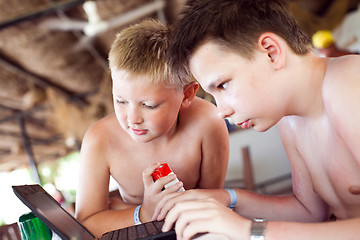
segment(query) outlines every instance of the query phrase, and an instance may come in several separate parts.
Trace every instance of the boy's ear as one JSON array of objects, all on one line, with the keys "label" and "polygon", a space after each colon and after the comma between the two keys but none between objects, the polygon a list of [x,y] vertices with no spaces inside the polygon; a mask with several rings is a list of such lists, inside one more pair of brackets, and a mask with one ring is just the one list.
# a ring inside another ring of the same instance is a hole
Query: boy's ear
[{"label": "boy's ear", "polygon": [[181,105],[182,105],[183,108],[187,108],[193,100],[194,99],[199,88],[199,84],[195,81],[190,83],[185,86],[183,91],[184,95],[184,97]]},{"label": "boy's ear", "polygon": [[285,49],[284,42],[280,37],[273,33],[267,33],[269,32],[261,34],[258,40],[258,45],[259,49],[267,54],[269,59],[274,65],[273,65],[275,70],[278,70],[284,67],[286,58],[286,53]]}]

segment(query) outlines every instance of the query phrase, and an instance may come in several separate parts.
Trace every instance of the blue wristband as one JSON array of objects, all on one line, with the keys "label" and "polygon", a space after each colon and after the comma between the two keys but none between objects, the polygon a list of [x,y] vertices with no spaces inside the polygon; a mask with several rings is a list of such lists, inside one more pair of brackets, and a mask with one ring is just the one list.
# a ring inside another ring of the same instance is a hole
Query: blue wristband
[{"label": "blue wristband", "polygon": [[230,201],[231,199],[229,207],[230,209],[234,209],[234,208],[236,205],[238,198],[237,200],[237,195],[235,190],[233,189],[226,188],[225,190],[229,193],[230,197]]},{"label": "blue wristband", "polygon": [[141,206],[143,205],[141,204],[137,206],[134,211],[134,224],[137,225],[142,224],[140,220],[139,214]]}]

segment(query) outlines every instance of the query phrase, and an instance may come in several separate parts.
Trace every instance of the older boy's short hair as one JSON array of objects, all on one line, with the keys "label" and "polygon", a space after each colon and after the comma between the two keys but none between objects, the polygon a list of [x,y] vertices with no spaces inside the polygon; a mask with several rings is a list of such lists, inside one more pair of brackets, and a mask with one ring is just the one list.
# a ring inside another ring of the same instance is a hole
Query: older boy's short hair
[{"label": "older boy's short hair", "polygon": [[188,1],[182,13],[182,17],[176,27],[173,40],[169,52],[170,64],[176,75],[181,76],[189,73],[188,63],[190,57],[199,46],[208,40],[212,41],[237,52],[248,59],[252,58],[254,49],[256,48],[258,37],[265,32],[271,32],[276,34],[283,38],[295,53],[301,55],[306,54],[312,47],[310,38],[299,26],[293,17],[286,0],[188,0]]},{"label": "older boy's short hair", "polygon": [[190,80],[189,75],[185,76],[185,74],[179,81],[174,77],[167,61],[167,56],[170,39],[170,31],[167,26],[166,26],[159,21],[151,19],[147,19],[142,21],[127,28],[118,33],[111,47],[109,54],[109,65],[110,69],[125,70],[135,74],[144,75],[149,77],[149,80],[156,84],[164,84],[169,87],[181,88],[187,84]]}]

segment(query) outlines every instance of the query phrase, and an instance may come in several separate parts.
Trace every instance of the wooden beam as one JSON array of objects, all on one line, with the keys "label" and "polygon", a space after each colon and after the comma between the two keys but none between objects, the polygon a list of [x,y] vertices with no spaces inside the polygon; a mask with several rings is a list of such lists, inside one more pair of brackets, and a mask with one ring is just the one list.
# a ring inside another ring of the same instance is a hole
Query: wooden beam
[{"label": "wooden beam", "polygon": [[42,110],[46,110],[46,107],[44,106],[38,106],[25,111],[20,111],[13,109],[14,114],[10,115],[12,116],[5,117],[1,119],[0,120],[0,124],[9,121],[14,121],[20,118],[22,118],[32,114],[33,112]]},{"label": "wooden beam", "polygon": [[74,93],[68,90],[63,87],[51,82],[44,78],[29,72],[18,65],[14,62],[2,55],[0,55],[0,64],[1,64],[10,71],[21,76],[26,80],[30,80],[31,81],[37,85],[45,89],[49,87],[60,93],[64,94],[70,100],[74,102],[80,106],[87,106],[88,102],[85,100],[79,97]]},{"label": "wooden beam", "polygon": [[55,2],[51,2],[42,6],[37,7],[33,9],[31,9],[24,13],[15,15],[8,17],[8,19],[2,20],[0,23],[0,29],[6,27],[7,27],[20,22],[33,19],[44,15],[52,13],[60,9],[66,9],[77,6],[78,5],[83,2],[85,1],[83,0],[63,0],[65,1]]}]

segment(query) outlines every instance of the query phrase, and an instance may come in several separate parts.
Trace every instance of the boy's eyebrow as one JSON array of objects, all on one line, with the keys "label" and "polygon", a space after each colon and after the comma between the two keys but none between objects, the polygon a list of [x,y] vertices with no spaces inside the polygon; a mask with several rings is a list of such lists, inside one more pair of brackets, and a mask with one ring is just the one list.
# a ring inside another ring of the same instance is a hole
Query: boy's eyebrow
[{"label": "boy's eyebrow", "polygon": [[220,82],[223,80],[221,79],[223,78],[219,77],[214,78],[216,79],[210,80],[210,83],[207,89],[210,90],[216,89],[217,87],[218,82]]},{"label": "boy's eyebrow", "polygon": [[113,91],[112,90],[112,95],[119,97],[121,97],[121,96],[117,94]]},{"label": "boy's eyebrow", "polygon": [[216,86],[215,82],[211,82],[213,83],[210,83],[209,87],[208,85],[208,90],[211,90],[216,88]]},{"label": "boy's eyebrow", "polygon": [[114,95],[112,96],[118,99],[122,99],[123,98],[119,95],[113,93],[112,95]]}]

